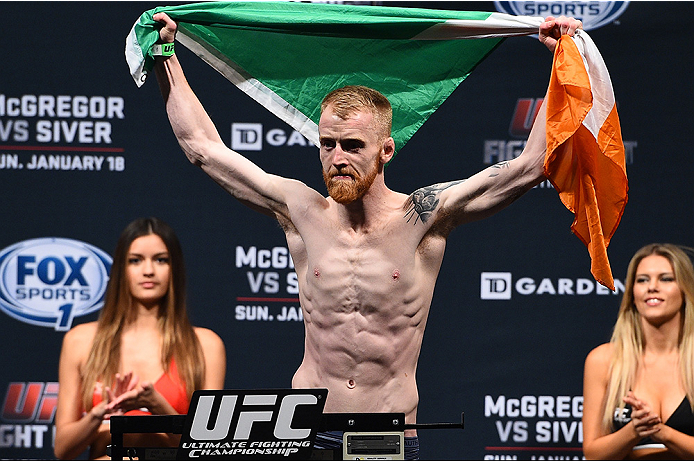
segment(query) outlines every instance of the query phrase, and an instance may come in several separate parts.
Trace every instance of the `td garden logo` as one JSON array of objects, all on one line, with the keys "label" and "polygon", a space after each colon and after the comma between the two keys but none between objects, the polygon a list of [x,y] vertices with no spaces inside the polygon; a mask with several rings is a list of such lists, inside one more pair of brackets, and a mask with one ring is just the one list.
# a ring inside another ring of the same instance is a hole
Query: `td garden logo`
[{"label": "td garden logo", "polygon": [[231,149],[239,151],[259,151],[263,150],[265,144],[272,147],[316,147],[301,134],[295,130],[287,130],[280,128],[265,129],[261,123],[232,123],[231,128]]},{"label": "td garden logo", "polygon": [[580,295],[617,295],[624,292],[624,286],[622,281],[614,279],[615,291],[610,290],[592,279],[586,278],[537,278],[525,276],[514,279],[512,272],[482,272],[480,280],[480,299],[485,300],[511,300],[514,292],[519,295],[527,296],[532,295],[567,295],[571,296]]},{"label": "td garden logo", "polygon": [[59,331],[69,330],[74,317],[86,315],[101,308],[112,263],[111,257],[100,249],[81,241],[61,238],[39,238],[19,242],[0,251],[0,309],[8,315],[25,323],[54,328]]}]

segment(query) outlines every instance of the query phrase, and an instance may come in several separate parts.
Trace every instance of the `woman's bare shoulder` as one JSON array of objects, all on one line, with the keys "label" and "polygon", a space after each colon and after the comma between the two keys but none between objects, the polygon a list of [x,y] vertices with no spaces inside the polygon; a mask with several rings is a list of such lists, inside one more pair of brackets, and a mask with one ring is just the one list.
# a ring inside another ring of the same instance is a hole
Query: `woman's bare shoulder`
[{"label": "woman's bare shoulder", "polygon": [[65,335],[63,341],[64,345],[81,347],[90,346],[93,341],[97,331],[98,323],[95,321],[77,325],[70,329]]},{"label": "woman's bare shoulder", "polygon": [[605,343],[596,347],[590,351],[586,358],[586,367],[605,369],[609,367],[612,357],[614,349],[614,345],[611,343]]},{"label": "woman's bare shoulder", "polygon": [[222,340],[217,333],[207,328],[201,327],[194,327],[195,333],[203,348],[207,346],[224,347],[223,341]]}]

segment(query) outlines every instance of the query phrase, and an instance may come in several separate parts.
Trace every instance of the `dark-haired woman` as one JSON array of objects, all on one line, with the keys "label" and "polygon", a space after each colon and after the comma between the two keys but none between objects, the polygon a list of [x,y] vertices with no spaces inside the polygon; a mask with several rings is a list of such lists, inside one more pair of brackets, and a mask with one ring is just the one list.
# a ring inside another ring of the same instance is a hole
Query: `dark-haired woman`
[{"label": "dark-haired woman", "polygon": [[[183,255],[178,239],[170,226],[156,218],[141,218],[129,224],[122,233],[117,244],[104,302],[98,321],[77,325],[65,335],[60,358],[58,406],[55,419],[56,433],[54,453],[60,459],[73,459],[89,448],[89,459],[105,458],[107,446],[110,442],[109,419],[111,415],[134,414],[186,414],[192,393],[199,389],[221,389],[224,385],[226,366],[225,346],[219,336],[210,330],[191,326],[186,309],[186,281]],[[171,434],[126,434],[126,446],[176,446],[178,440]]]}]

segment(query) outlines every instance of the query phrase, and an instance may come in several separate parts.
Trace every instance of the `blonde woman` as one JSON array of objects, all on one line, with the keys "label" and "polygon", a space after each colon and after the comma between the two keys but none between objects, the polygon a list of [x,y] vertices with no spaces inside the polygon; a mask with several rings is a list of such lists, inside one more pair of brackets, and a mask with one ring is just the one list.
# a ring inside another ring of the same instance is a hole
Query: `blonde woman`
[{"label": "blonde woman", "polygon": [[[104,304],[98,321],[76,326],[64,336],[59,367],[59,390],[56,417],[55,456],[62,459],[74,458],[89,448],[89,459],[105,458],[110,438],[108,420],[112,415],[131,414],[186,414],[192,392],[199,389],[221,389],[224,385],[226,362],[225,346],[217,334],[207,329],[194,327],[190,324],[186,309],[185,271],[182,252],[176,235],[167,224],[157,218],[143,218],[130,223],[122,233],[117,244]],[[133,434],[125,439],[128,446],[170,446],[178,444],[176,437],[164,434]]]},{"label": "blonde woman", "polygon": [[651,244],[639,249],[629,264],[624,294],[611,341],[592,350],[587,357],[584,371],[583,448],[586,459],[694,459],[694,270],[691,260],[682,248],[671,244]]}]

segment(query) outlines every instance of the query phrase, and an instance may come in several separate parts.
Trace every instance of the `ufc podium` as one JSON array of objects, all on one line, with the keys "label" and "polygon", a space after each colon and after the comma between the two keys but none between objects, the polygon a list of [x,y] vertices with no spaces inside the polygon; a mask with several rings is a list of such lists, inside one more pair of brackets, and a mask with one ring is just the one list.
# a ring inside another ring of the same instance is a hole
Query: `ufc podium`
[{"label": "ufc podium", "polygon": [[[405,424],[405,413],[323,413],[328,389],[269,389],[265,390],[237,390],[195,391],[187,415],[153,416],[111,416],[110,421],[111,443],[108,454],[114,460],[132,459],[147,460],[195,460],[279,459],[283,460],[404,459],[404,430],[409,429],[446,428],[464,428],[464,413],[459,423]],[[181,434],[179,447],[132,447],[124,445],[124,435],[130,433],[158,433]],[[334,449],[315,449],[314,444],[318,432],[339,431],[342,435],[342,447]]]}]

